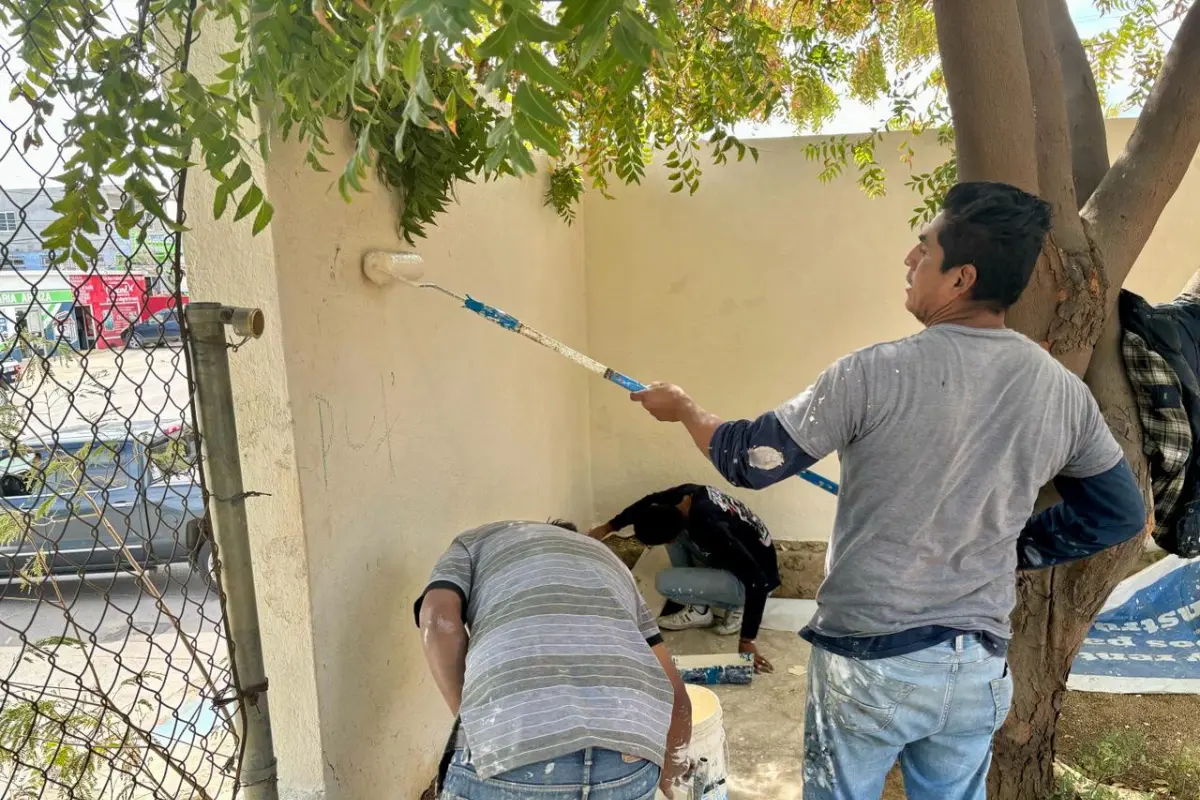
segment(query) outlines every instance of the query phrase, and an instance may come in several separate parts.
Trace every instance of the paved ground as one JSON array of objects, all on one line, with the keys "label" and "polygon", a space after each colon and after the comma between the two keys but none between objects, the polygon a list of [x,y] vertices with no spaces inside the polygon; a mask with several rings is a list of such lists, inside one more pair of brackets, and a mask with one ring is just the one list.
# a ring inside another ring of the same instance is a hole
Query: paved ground
[{"label": "paved ground", "polygon": [[158,422],[163,427],[188,418],[188,393],[183,350],[165,347],[151,350],[100,350],[64,361],[52,360],[48,376],[40,375],[36,369],[25,376],[10,400],[23,420],[27,433],[45,436],[55,430],[63,437],[73,433],[89,435],[95,422],[106,428],[122,429],[128,421],[140,427]]},{"label": "paved ground", "polygon": [[[710,686],[720,699],[729,754],[728,783],[730,800],[799,800],[802,791],[800,778],[806,671],[810,646],[792,632],[761,631],[758,641],[760,652],[774,664],[775,673],[756,676],[750,686]],[[671,653],[682,655],[736,651],[737,637],[718,637],[705,629],[664,634]]]},{"label": "paved ground", "polygon": [[[223,780],[218,773],[234,749],[233,740],[207,700],[215,694],[204,674],[210,675],[218,693],[226,691],[227,654],[219,629],[220,599],[183,565],[150,574],[153,592],[131,576],[95,576],[83,581],[73,577],[26,588],[11,584],[0,588],[0,680],[4,690],[3,707],[10,711],[25,701],[55,702],[60,711],[98,713],[100,700],[128,715],[139,732],[133,735],[137,751],[170,751],[202,785],[217,789]],[[191,797],[176,775],[151,753],[143,770],[143,780],[158,783],[173,796]],[[109,716],[112,732],[124,733],[129,727]],[[149,790],[136,792],[134,797],[151,797]],[[55,637],[78,641],[61,645]],[[6,775],[0,771],[0,787]]]},{"label": "paved ground", "polygon": [[[34,586],[0,585],[0,716],[20,708],[24,701],[54,702],[59,712],[103,717],[111,732],[123,735],[130,727],[111,712],[127,715],[136,730],[132,751],[145,756],[136,798],[156,796],[201,797],[178,773],[190,774],[209,797],[230,796],[230,780],[220,774],[234,750],[234,740],[210,702],[214,694],[226,692],[227,655],[221,634],[219,597],[184,564],[149,574],[149,587],[131,574],[60,578]],[[164,348],[150,351],[99,351],[66,363],[52,363],[49,375],[29,372],[10,399],[27,437],[91,438],[94,426],[121,433],[155,427],[165,429],[189,418],[186,374],[181,350]],[[0,769],[0,797],[15,790],[6,767]],[[172,771],[160,755],[168,752],[185,768]],[[111,772],[106,766],[97,770],[102,784]],[[116,795],[116,783],[96,797]]]}]

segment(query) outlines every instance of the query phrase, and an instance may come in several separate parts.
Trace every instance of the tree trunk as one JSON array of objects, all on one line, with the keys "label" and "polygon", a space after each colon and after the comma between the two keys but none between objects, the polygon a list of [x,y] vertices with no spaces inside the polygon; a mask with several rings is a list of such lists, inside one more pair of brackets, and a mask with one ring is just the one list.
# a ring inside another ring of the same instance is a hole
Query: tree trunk
[{"label": "tree trunk", "polygon": [[[1048,796],[1052,787],[1056,729],[1070,668],[1092,622],[1115,585],[1126,576],[1144,548],[1145,532],[1134,540],[1084,561],[1049,570],[1021,574],[1018,579],[1018,604],[1013,616],[1014,638],[1008,655],[1015,683],[1014,705],[1007,722],[996,738],[993,767],[989,780],[989,797],[998,800],[1034,800]],[[1138,476],[1150,508],[1147,470],[1140,446],[1142,430],[1119,352],[1119,326],[1113,314],[1095,345],[1086,380]],[[1153,517],[1147,519],[1147,532]]]},{"label": "tree trunk", "polygon": [[[1163,73],[1124,153],[1109,171],[1098,109],[1087,105],[1095,90],[1066,11],[1064,0],[991,0],[987,3],[933,0],[939,44],[953,118],[962,180],[1000,180],[1040,192],[1054,207],[1054,228],[1030,286],[1010,315],[1010,325],[1039,342],[1068,367],[1085,378],[1140,481],[1152,510],[1139,417],[1121,358],[1115,305],[1118,290],[1200,143],[1200,94],[1193,89],[1200,80],[1200,3],[1190,10],[1164,63]],[[1126,576],[1144,546],[1145,532],[1137,539],[1077,564],[1020,575],[1009,658],[1015,683],[1014,705],[997,739],[988,795],[995,800],[1038,800],[1052,791],[1055,733],[1069,670],[1094,618],[1115,585]],[[1040,502],[1055,500],[1048,491]]]}]

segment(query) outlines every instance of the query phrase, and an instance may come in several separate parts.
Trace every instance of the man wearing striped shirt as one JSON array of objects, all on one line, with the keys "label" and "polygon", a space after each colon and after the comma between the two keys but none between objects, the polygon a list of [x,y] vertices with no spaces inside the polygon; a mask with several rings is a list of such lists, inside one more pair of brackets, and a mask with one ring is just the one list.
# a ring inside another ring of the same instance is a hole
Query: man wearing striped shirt
[{"label": "man wearing striped shirt", "polygon": [[570,523],[498,522],[459,535],[439,560],[415,610],[428,663],[438,688],[460,724],[443,782],[444,796],[484,800],[536,795],[541,800],[572,800],[581,796],[602,800],[650,800],[659,787],[669,796],[688,768],[686,755],[691,733],[691,711],[685,688],[665,648],[656,625],[627,568],[606,547],[579,533]]}]

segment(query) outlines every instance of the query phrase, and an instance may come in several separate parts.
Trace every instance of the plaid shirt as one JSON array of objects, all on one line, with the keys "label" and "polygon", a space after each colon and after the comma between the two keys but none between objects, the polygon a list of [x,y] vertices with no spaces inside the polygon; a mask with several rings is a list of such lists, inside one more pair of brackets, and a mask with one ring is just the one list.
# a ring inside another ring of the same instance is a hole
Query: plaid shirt
[{"label": "plaid shirt", "polygon": [[1156,527],[1153,535],[1156,541],[1168,537],[1176,507],[1184,490],[1186,470],[1192,451],[1192,435],[1187,412],[1183,405],[1180,381],[1163,357],[1152,350],[1140,336],[1127,330],[1123,332],[1122,353],[1127,375],[1132,385],[1144,431],[1143,450],[1148,460],[1154,500]]}]

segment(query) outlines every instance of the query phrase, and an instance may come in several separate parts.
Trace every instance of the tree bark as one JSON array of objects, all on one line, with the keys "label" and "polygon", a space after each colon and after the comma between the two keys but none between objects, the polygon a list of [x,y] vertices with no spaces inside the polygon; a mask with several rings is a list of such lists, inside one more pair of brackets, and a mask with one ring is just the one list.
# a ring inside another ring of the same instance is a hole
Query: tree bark
[{"label": "tree bark", "polygon": [[[1092,622],[1115,585],[1127,575],[1140,554],[1154,518],[1149,515],[1141,537],[1080,562],[1054,569],[1018,575],[1018,605],[1013,617],[1014,635],[1008,655],[1015,683],[1014,704],[1007,722],[995,739],[995,756],[989,780],[989,797],[995,800],[1027,800],[1047,796],[1052,788],[1056,729],[1070,668]],[[1148,470],[1141,449],[1142,429],[1119,349],[1120,325],[1113,314],[1096,345],[1085,379],[1139,479],[1149,509],[1153,508],[1149,490]]]},{"label": "tree bark", "polygon": [[[984,4],[935,0],[939,42],[959,147],[960,175],[965,180],[1002,180],[1042,194],[1054,208],[1054,225],[1044,256],[1020,304],[1011,311],[1009,325],[1039,341],[1069,368],[1085,377],[1148,496],[1148,476],[1141,450],[1141,426],[1119,351],[1120,330],[1112,302],[1128,268],[1105,263],[1109,252],[1132,263],[1151,228],[1134,227],[1129,237],[1112,236],[1097,248],[1096,231],[1102,217],[1114,218],[1115,197],[1141,196],[1155,220],[1165,204],[1153,192],[1174,191],[1195,149],[1188,134],[1189,105],[1183,103],[1183,132],[1171,127],[1165,110],[1145,125],[1140,146],[1131,140],[1132,166],[1167,171],[1166,178],[1149,175],[1112,181],[1118,167],[1100,179],[1102,136],[1095,136],[1096,115],[1079,109],[1095,86],[1082,78],[1077,53],[1071,54],[1077,35],[1062,30],[1063,0],[1017,0]],[[1018,576],[1018,605],[1013,615],[1014,637],[1009,654],[1016,690],[1011,714],[998,736],[989,786],[993,800],[1030,800],[1048,795],[1052,787],[1055,733],[1069,669],[1097,611],[1141,551],[1144,536],[1078,564]],[[1158,107],[1179,102],[1177,79],[1164,74]],[[1190,57],[1180,57],[1178,40],[1169,64],[1171,74],[1189,74]],[[1080,193],[1091,196],[1088,216],[1079,216]],[[1067,164],[1081,164],[1082,175],[1066,171]]]},{"label": "tree bark", "polygon": [[1070,369],[1083,376],[1104,323],[1106,292],[1103,271],[1097,267],[1079,215],[1071,166],[1072,150],[1069,119],[1064,95],[1062,71],[1057,56],[1048,13],[1047,0],[1017,0],[1024,50],[1030,81],[1034,121],[1039,194],[1052,205],[1053,231],[1044,256],[1039,262],[1033,292],[1028,290],[1009,316],[1010,325],[1037,340]]},{"label": "tree bark", "polygon": [[1052,206],[1054,226],[1062,246],[1087,252],[1088,248],[1078,212],[1072,167],[1072,148],[1064,89],[1064,80],[1050,25],[1047,0],[1017,0],[1026,65],[1028,70],[1034,119],[1035,142],[1039,195]]},{"label": "tree bark", "polygon": [[1110,287],[1110,303],[1115,303],[1117,292],[1153,230],[1162,212],[1184,177],[1200,144],[1200,31],[1200,3],[1196,3],[1186,14],[1165,60],[1162,72],[1145,105],[1127,145],[1083,209],[1082,214],[1104,265]]},{"label": "tree bark", "polygon": [[1110,166],[1107,143],[1104,110],[1101,106],[1097,86],[1088,59],[1065,0],[1048,0],[1047,6],[1050,28],[1061,69],[1065,103],[1070,124],[1069,129],[1072,155],[1071,162],[1078,208],[1082,207],[1094,192]]},{"label": "tree bark", "polygon": [[1032,99],[1016,0],[990,0],[986,2],[964,2],[960,0],[934,0],[933,5],[948,100],[953,113],[959,176],[961,180],[989,180],[1002,181],[1032,192],[1038,189]]}]

